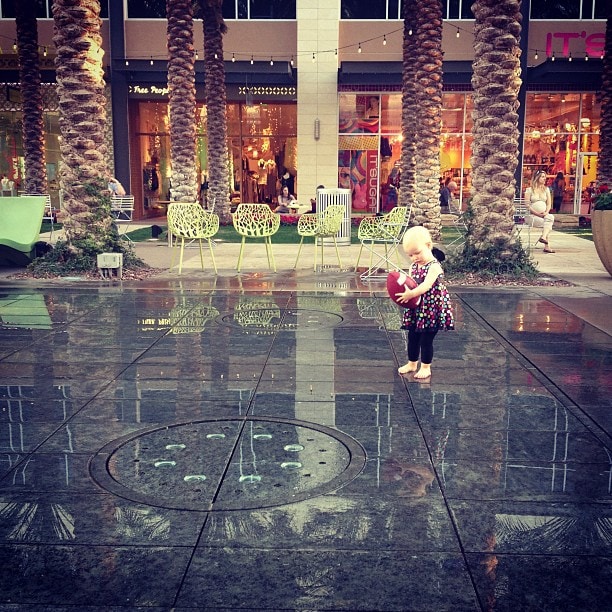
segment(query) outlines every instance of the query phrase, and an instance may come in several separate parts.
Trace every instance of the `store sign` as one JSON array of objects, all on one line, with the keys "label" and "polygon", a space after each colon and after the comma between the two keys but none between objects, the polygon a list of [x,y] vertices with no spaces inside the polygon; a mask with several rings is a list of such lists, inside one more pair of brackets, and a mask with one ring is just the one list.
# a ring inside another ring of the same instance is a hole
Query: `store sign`
[{"label": "store sign", "polygon": [[587,56],[592,57],[600,57],[603,55],[605,42],[605,33],[594,33],[589,35],[584,31],[579,32],[549,32],[546,36],[546,53],[547,57],[551,57],[554,52],[553,46],[555,41],[562,40],[562,49],[560,53],[561,57],[569,57],[570,53],[570,41],[577,40],[584,40],[584,51]]},{"label": "store sign", "polygon": [[379,179],[378,176],[378,150],[368,150],[367,153],[367,210],[372,213],[377,212],[377,199]]},{"label": "store sign", "polygon": [[168,87],[164,87],[155,85],[129,85],[129,94],[132,94],[146,96],[167,96],[169,92]]}]

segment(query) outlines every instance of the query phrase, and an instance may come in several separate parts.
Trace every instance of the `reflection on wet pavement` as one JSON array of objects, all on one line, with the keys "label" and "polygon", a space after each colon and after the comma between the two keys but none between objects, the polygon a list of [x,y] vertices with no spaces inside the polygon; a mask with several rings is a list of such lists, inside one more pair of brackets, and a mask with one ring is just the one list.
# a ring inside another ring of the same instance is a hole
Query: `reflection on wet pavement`
[{"label": "reflection on wet pavement", "polygon": [[305,291],[276,291],[273,274],[222,287],[145,284],[129,291],[89,286],[2,290],[0,308],[0,608],[109,609],[113,608],[301,610],[612,610],[612,338],[552,301],[527,291],[467,291],[455,295],[456,331],[438,334],[432,380],[421,382],[397,376],[397,365],[405,361],[406,341],[399,312],[381,292],[364,291],[330,275],[327,286]]}]

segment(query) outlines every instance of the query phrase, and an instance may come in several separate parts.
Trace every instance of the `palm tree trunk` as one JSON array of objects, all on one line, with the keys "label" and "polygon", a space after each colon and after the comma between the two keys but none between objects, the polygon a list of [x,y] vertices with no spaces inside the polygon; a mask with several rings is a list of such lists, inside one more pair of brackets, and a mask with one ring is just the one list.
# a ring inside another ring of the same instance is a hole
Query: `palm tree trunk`
[{"label": "palm tree trunk", "polygon": [[222,17],[222,8],[223,0],[203,0],[202,4],[203,20],[205,72],[205,93],[207,109],[207,122],[206,126],[208,147],[208,174],[209,186],[208,197],[213,203],[215,211],[220,216],[221,222],[230,222],[229,173],[229,162],[227,136],[225,76],[223,49],[223,36],[227,29]]},{"label": "palm tree trunk", "polygon": [[417,0],[415,18],[416,28],[414,33],[416,57],[416,99],[418,107],[416,126],[417,141],[416,154],[416,189],[417,207],[414,223],[424,225],[435,239],[440,237],[441,225],[439,189],[442,92],[443,65],[442,34],[443,23],[442,16],[442,3],[438,0]]},{"label": "palm tree trunk", "polygon": [[196,156],[196,101],[195,78],[195,59],[193,39],[193,5],[191,0],[166,0],[168,25],[167,30],[169,107],[170,123],[172,127],[170,133],[172,176],[171,201],[196,202],[198,198],[197,173],[195,164]]},{"label": "palm tree trunk", "polygon": [[61,137],[60,149],[62,162],[60,173],[60,186],[63,191],[64,225],[68,242],[73,244],[77,241],[86,240],[89,247],[102,251],[110,235],[112,224],[108,199],[104,194],[109,173],[106,160],[106,100],[104,92],[103,57],[99,0],[55,0],[53,4],[54,28],[54,41],[57,52],[55,63],[60,115],[59,122]]},{"label": "palm tree trunk", "polygon": [[32,0],[22,0],[15,5],[16,13],[16,29],[18,53],[20,72],[20,82],[23,116],[23,141],[25,164],[25,171],[24,190],[29,193],[46,193],[48,188],[45,158],[45,140],[44,133],[43,100],[40,84],[41,82],[36,11],[36,3]]},{"label": "palm tree trunk", "polygon": [[600,145],[597,173],[600,184],[606,184],[612,188],[612,3],[608,3],[608,17],[606,23],[606,33],[602,72],[601,102]]},{"label": "palm tree trunk", "polygon": [[514,196],[516,187],[515,172],[518,162],[518,94],[521,83],[519,38],[521,31],[520,0],[478,0],[471,6],[475,16],[474,35],[474,55],[472,84],[474,92],[473,131],[474,138],[472,158],[473,196],[471,202],[472,216],[465,250],[485,251],[490,248],[497,248],[502,259],[513,258],[516,253],[515,246],[511,242],[513,223]]},{"label": "palm tree trunk", "polygon": [[400,166],[401,167],[399,200],[398,205],[411,208],[416,213],[416,125],[415,118],[419,112],[416,97],[416,73],[414,59],[416,55],[416,39],[414,35],[416,6],[414,0],[403,0],[403,12],[404,16],[403,35],[402,102],[402,140]]}]

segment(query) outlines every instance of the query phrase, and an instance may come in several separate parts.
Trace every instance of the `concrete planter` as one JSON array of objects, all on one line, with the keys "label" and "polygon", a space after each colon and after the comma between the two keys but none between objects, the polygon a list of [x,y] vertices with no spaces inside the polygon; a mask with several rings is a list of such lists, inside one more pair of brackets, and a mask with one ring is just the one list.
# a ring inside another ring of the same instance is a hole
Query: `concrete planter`
[{"label": "concrete planter", "polygon": [[598,256],[608,273],[612,276],[612,210],[594,210],[592,213],[592,222],[593,238]]}]

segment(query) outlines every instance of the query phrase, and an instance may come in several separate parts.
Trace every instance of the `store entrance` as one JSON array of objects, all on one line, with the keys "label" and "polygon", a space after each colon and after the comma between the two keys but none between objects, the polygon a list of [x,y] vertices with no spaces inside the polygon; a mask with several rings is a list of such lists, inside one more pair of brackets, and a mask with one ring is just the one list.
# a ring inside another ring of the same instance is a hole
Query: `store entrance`
[{"label": "store entrance", "polygon": [[596,191],[597,163],[598,154],[594,152],[579,153],[577,158],[576,175],[576,186],[574,196],[573,213],[580,215],[590,214],[591,210],[592,199]]}]

